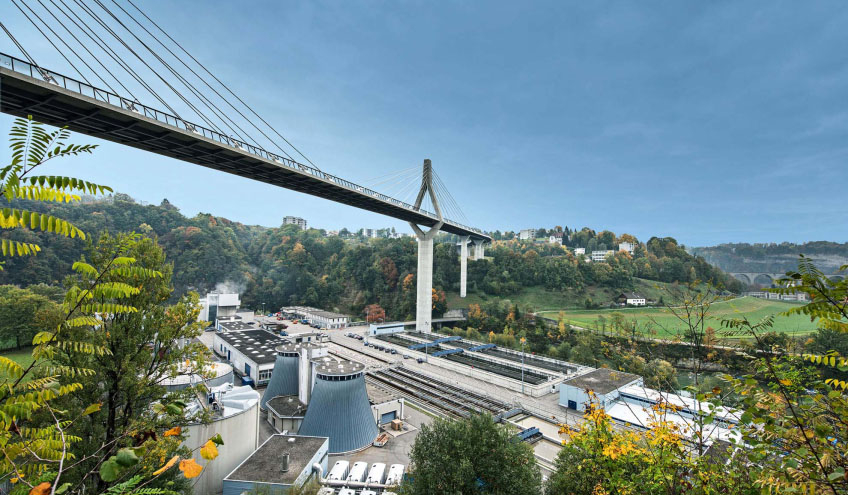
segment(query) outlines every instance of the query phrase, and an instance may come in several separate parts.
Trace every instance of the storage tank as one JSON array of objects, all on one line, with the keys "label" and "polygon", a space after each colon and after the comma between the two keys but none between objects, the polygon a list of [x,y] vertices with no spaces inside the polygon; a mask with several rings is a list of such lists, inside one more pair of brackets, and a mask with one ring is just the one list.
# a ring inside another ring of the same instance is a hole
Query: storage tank
[{"label": "storage tank", "polygon": [[299,431],[300,435],[329,437],[329,453],[336,454],[359,450],[371,445],[378,433],[378,429],[374,420],[366,389],[364,374],[365,368],[362,364],[344,360],[342,361],[324,361],[315,368],[316,375],[311,399]]},{"label": "storage tank", "polygon": [[403,479],[405,469],[403,464],[392,464],[389,469],[385,484],[390,485],[399,485]]},{"label": "storage tank", "polygon": [[269,400],[277,396],[294,395],[298,395],[298,347],[294,344],[286,344],[275,347],[275,350],[277,354],[271,378],[260,403],[261,409],[266,410],[266,405]]},{"label": "storage tank", "polygon": [[367,484],[382,484],[384,480],[386,464],[382,463],[374,463],[368,473],[366,481]]},{"label": "storage tank", "polygon": [[359,462],[355,462],[351,468],[346,481],[351,482],[360,482],[364,481],[368,467],[368,463],[360,461]]},{"label": "storage tank", "polygon": [[333,467],[330,471],[327,477],[327,481],[344,481],[347,479],[349,466],[349,462],[341,460],[335,463]]}]

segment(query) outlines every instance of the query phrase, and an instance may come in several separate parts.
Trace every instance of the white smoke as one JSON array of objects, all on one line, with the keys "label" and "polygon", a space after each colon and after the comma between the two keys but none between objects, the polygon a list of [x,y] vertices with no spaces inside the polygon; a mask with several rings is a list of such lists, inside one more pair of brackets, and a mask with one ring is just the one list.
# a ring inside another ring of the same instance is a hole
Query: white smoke
[{"label": "white smoke", "polygon": [[225,281],[217,283],[213,291],[213,292],[218,293],[229,293],[240,294],[244,293],[246,287],[245,283],[241,282],[237,282],[230,280]]}]

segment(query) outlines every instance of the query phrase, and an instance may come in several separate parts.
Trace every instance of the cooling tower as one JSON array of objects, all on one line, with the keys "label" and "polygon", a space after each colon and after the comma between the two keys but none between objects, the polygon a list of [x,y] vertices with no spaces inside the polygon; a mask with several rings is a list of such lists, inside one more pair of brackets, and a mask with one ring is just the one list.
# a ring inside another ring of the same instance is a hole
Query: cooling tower
[{"label": "cooling tower", "polygon": [[364,365],[348,361],[324,361],[316,367],[316,375],[310,403],[298,433],[300,435],[329,437],[329,453],[334,454],[359,450],[370,445],[374,440],[378,433],[367,394],[364,376]]},{"label": "cooling tower", "polygon": [[278,396],[293,395],[298,395],[298,368],[299,358],[297,345],[293,344],[285,344],[275,347],[277,355],[272,373],[271,379],[263,395],[260,405],[261,409],[265,410],[267,402],[271,399]]}]

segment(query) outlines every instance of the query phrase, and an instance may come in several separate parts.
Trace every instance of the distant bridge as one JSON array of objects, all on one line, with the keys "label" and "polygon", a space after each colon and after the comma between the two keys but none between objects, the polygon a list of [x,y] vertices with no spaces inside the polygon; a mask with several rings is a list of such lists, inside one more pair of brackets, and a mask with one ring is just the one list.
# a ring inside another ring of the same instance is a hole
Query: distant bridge
[{"label": "distant bridge", "polygon": [[[728,272],[728,274],[750,286],[759,286],[766,287],[770,286],[781,278],[785,277],[785,273],[755,272]],[[832,280],[843,280],[846,274],[831,274],[826,276]]]}]

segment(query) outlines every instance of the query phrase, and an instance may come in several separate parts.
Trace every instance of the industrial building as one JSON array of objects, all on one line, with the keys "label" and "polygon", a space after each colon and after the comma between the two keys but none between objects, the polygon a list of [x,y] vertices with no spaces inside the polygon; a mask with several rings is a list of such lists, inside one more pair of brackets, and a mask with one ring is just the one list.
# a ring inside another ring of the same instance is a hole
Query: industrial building
[{"label": "industrial building", "polygon": [[178,367],[178,374],[172,377],[165,379],[160,383],[170,392],[180,390],[198,385],[202,383],[209,389],[217,387],[221,385],[233,383],[233,369],[230,364],[218,362],[207,363],[202,372],[192,366],[187,366],[182,362]]},{"label": "industrial building", "polygon": [[[600,407],[604,408],[619,398],[620,389],[631,386],[644,386],[642,377],[632,374],[604,368],[600,368],[564,381],[560,386],[560,405],[581,412],[585,410],[586,405],[593,401]],[[590,399],[589,391],[595,395]]]},{"label": "industrial building", "polygon": [[236,372],[243,377],[248,378],[256,385],[262,385],[269,382],[276,358],[275,347],[288,342],[283,338],[265,330],[242,330],[244,331],[216,332],[213,341],[213,349],[215,353],[228,361]]},{"label": "industrial building", "polygon": [[315,473],[312,465],[319,464],[325,473],[328,466],[329,440],[325,437],[275,434],[271,436],[256,450],[223,479],[223,495],[241,495],[245,493],[284,493],[293,486],[299,486],[307,482]]},{"label": "industrial building", "polygon": [[266,402],[264,407],[267,411],[266,419],[273,428],[279,433],[298,432],[307,408],[307,405],[300,401],[298,395],[286,395],[284,396],[276,396]]},{"label": "industrial building", "polygon": [[234,316],[238,313],[240,306],[239,294],[233,293],[219,293],[213,292],[207,294],[205,298],[200,300],[201,308],[199,316],[199,321],[208,321],[217,327],[218,318]]},{"label": "industrial building", "polygon": [[[675,424],[680,434],[692,441],[699,433],[709,442],[738,439],[738,431],[733,429],[740,419],[738,411],[722,407],[715,408],[711,405],[674,393],[663,392],[644,387],[643,378],[636,375],[602,368],[564,382],[560,388],[560,405],[574,410],[583,411],[590,402],[603,409],[616,423],[639,429],[649,429],[658,419]],[[705,410],[715,416],[704,428],[704,432],[696,433],[698,418],[704,415]],[[660,403],[675,406],[670,408],[656,409]],[[589,397],[590,390],[595,397]]]},{"label": "industrial building", "polygon": [[312,324],[324,329],[339,329],[346,328],[349,324],[350,319],[348,315],[322,310],[321,309],[307,306],[293,306],[280,308],[283,313],[292,317],[309,321]]}]

